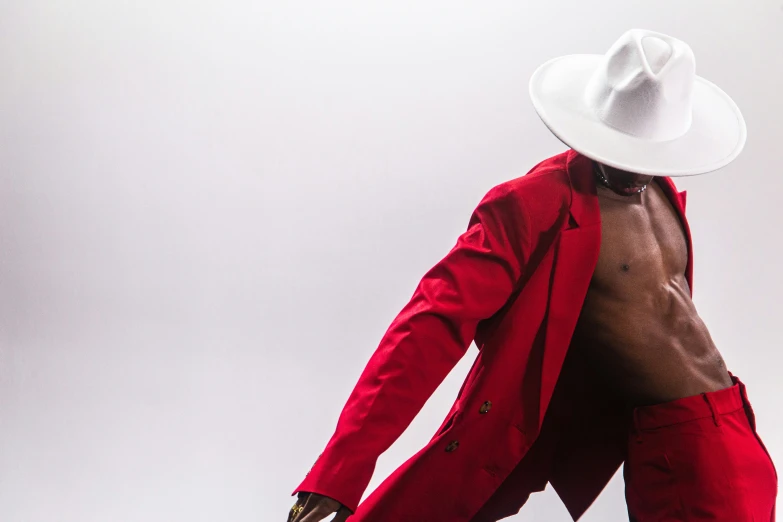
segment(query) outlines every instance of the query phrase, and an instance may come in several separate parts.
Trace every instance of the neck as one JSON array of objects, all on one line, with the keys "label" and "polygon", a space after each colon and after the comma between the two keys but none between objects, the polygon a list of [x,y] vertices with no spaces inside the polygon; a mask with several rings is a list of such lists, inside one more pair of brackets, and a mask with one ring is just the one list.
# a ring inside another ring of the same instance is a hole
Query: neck
[{"label": "neck", "polygon": [[593,162],[593,171],[596,182],[599,187],[606,189],[623,198],[640,198],[649,184],[654,178],[651,176],[638,174],[621,170],[606,166],[597,162]]}]

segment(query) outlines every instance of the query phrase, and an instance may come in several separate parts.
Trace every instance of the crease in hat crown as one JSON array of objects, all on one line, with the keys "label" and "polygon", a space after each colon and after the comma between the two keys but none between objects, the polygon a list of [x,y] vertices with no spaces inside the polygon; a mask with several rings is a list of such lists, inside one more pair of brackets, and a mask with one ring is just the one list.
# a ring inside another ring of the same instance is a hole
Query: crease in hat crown
[{"label": "crease in hat crown", "polygon": [[645,30],[634,29],[625,33],[608,51],[588,83],[585,93],[586,101],[602,122],[626,134],[642,139],[661,142],[676,139],[687,133],[692,123],[692,96],[696,79],[694,53],[686,43],[664,34]]}]

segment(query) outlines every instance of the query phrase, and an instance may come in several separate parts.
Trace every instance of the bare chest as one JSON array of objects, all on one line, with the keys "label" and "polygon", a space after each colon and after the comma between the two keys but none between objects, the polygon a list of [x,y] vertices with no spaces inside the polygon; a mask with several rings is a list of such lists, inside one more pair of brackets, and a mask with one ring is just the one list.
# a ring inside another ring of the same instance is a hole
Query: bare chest
[{"label": "bare chest", "polygon": [[658,185],[654,182],[643,195],[641,201],[634,202],[608,197],[599,197],[602,226],[602,235],[599,259],[594,276],[593,284],[606,288],[613,287],[620,291],[629,284],[635,289],[641,286],[655,286],[679,276],[684,276],[689,256],[686,236],[678,214]]}]

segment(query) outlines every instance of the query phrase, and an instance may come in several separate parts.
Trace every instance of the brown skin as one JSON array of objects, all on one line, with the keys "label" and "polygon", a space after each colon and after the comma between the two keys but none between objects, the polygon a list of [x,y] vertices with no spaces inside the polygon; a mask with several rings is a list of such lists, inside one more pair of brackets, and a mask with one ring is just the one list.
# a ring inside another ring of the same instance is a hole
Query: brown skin
[{"label": "brown skin", "polygon": [[[571,349],[579,350],[599,375],[631,406],[655,404],[730,387],[732,383],[724,362],[692,302],[685,274],[688,257],[686,237],[676,212],[652,176],[639,175],[604,166],[611,189],[599,184],[597,188],[602,222],[602,237],[599,258],[578,322]],[[317,522],[338,511],[335,521],[344,522],[351,513],[336,501],[319,495],[302,493],[296,503],[305,507],[296,519],[289,516],[288,522]],[[644,184],[648,186],[647,191],[636,193]]]},{"label": "brown skin", "polygon": [[336,512],[337,514],[332,522],[344,522],[352,514],[349,510],[333,499],[316,494],[300,493],[294,507],[300,506],[304,507],[302,511],[295,516],[293,510],[289,511],[287,522],[317,522],[325,519]]},{"label": "brown skin", "polygon": [[[602,224],[602,238],[599,259],[583,307],[572,345],[583,353],[596,372],[631,406],[656,404],[729,387],[733,385],[725,365],[691,299],[685,273],[688,257],[686,238],[678,215],[653,177],[634,174],[605,167],[605,173],[613,189],[597,184]],[[642,193],[632,194],[645,184],[649,187]]]}]

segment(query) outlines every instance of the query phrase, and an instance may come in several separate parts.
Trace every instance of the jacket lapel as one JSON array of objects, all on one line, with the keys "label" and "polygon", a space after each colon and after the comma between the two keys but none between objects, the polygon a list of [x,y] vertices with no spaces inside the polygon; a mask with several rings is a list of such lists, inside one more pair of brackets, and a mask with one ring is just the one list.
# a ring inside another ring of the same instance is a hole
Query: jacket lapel
[{"label": "jacket lapel", "polygon": [[693,249],[691,232],[689,226],[685,213],[685,209],[687,198],[687,191],[678,192],[672,180],[666,176],[659,178],[659,185],[677,213],[680,219],[685,236],[688,250],[688,258],[686,268],[686,277],[692,297],[693,279]]},{"label": "jacket lapel", "polygon": [[595,184],[591,175],[592,161],[571,150],[567,156],[567,171],[571,187],[572,198],[570,208],[569,223],[559,235],[555,243],[555,257],[550,291],[542,369],[542,383],[540,401],[540,423],[542,422],[563,364],[600,253],[601,233],[600,211]]},{"label": "jacket lapel", "polygon": [[[539,423],[542,423],[564,361],[599,257],[601,240],[601,227],[600,210],[595,183],[592,174],[592,161],[572,150],[566,155],[567,169],[572,195],[568,224],[564,226],[555,243],[555,256],[550,289],[542,370]],[[689,254],[686,269],[686,278],[692,293],[693,258],[691,233],[685,216],[686,192],[678,192],[670,178],[660,177],[659,184],[680,218],[685,235]]]}]

